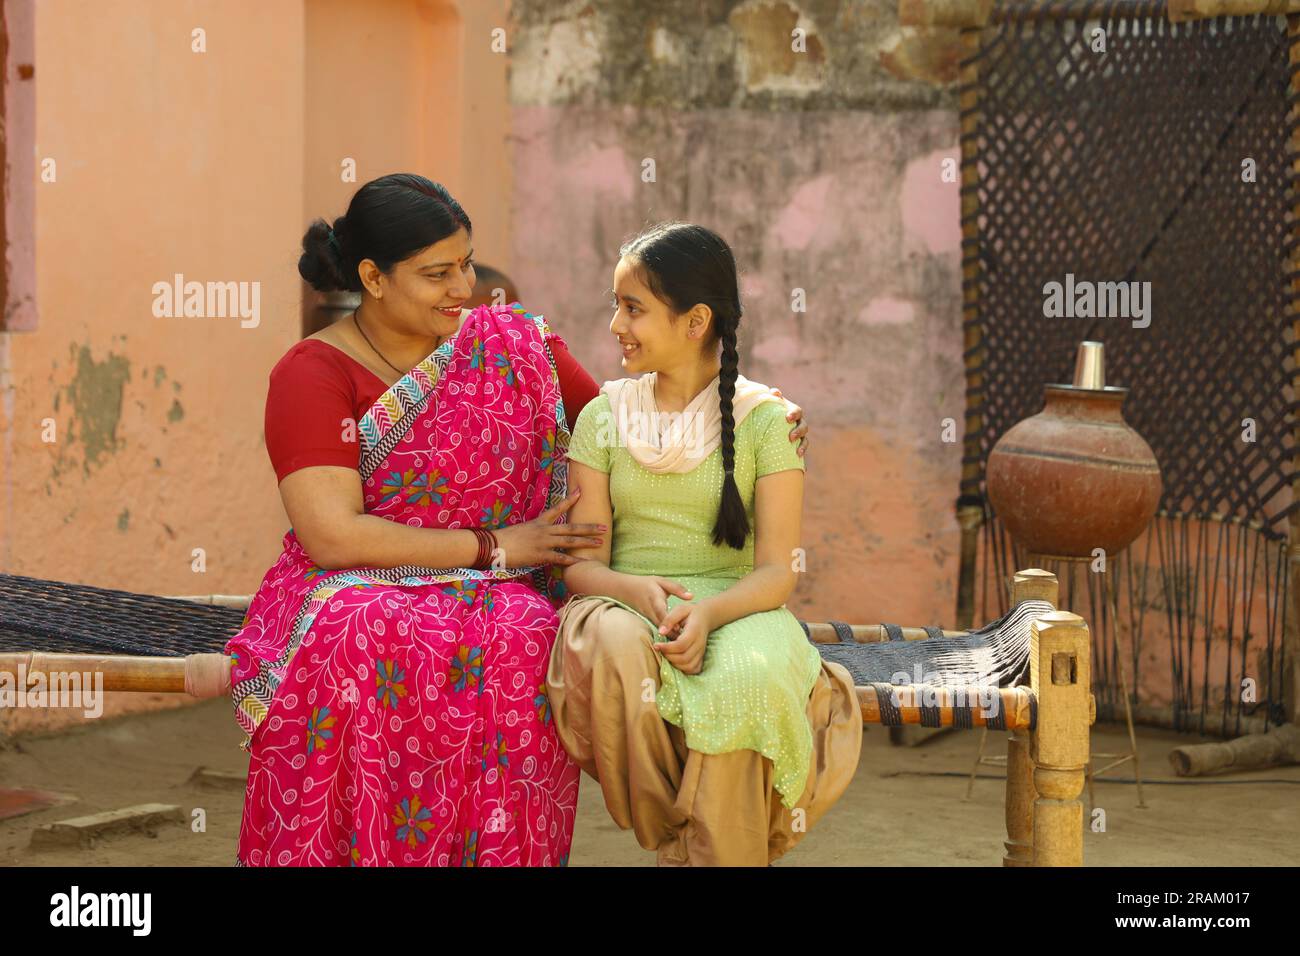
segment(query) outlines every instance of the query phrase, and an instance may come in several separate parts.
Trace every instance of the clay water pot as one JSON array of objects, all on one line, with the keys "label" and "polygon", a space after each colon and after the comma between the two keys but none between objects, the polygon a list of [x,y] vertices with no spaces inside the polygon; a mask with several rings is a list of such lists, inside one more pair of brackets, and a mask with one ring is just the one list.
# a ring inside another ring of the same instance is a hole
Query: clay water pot
[{"label": "clay water pot", "polygon": [[[1103,548],[1108,556],[1120,552],[1141,534],[1156,512],[1162,492],[1161,472],[1151,447],[1122,418],[1122,403],[1129,390],[1123,387],[1050,384],[1045,386],[1045,409],[1009,428],[990,452],[985,473],[988,499],[1016,542],[1033,554],[1051,557],[1093,557],[1094,549]],[[1093,381],[1100,381],[1100,345],[1086,342],[1084,346],[1095,346],[1097,368],[1087,372]],[[1083,377],[1083,348],[1075,379]]]}]

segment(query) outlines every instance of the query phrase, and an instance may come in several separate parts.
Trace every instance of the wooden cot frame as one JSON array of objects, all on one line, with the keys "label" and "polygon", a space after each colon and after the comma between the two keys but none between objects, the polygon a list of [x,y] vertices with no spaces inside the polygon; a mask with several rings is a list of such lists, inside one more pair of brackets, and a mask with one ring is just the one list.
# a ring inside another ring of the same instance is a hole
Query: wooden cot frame
[{"label": "wooden cot frame", "polygon": [[[980,696],[982,688],[948,689],[915,684],[894,686],[895,705],[902,723],[922,723],[922,704],[936,704],[941,726],[953,726],[955,713],[966,711],[971,714],[970,729],[985,729],[989,723],[981,707],[966,704],[981,699],[993,704],[990,711],[1003,717],[1008,738],[1005,808],[1007,834],[1003,866],[1081,866],[1083,862],[1083,807],[1080,797],[1089,760],[1089,733],[1095,718],[1095,701],[1090,691],[1090,633],[1081,616],[1054,609],[1030,622],[1030,684],[999,689],[996,703]],[[66,672],[102,674],[105,691],[189,693],[198,672],[218,665],[228,670],[224,690],[228,692],[230,659],[220,652],[182,657],[146,657],[28,652],[0,654],[0,673],[35,675]],[[1031,567],[1016,573],[1009,583],[1012,608],[1024,600],[1042,600],[1057,608],[1059,583],[1054,573]],[[882,724],[882,706],[873,687],[857,687],[864,724]],[[888,641],[883,625],[851,625],[854,639],[862,643]],[[808,623],[810,640],[830,644],[840,639],[830,623]],[[246,608],[249,597],[189,596],[186,600]],[[929,636],[923,628],[902,628],[905,640],[925,640]]]},{"label": "wooden cot frame", "polygon": [[[1080,797],[1090,759],[1090,729],[1096,718],[1095,699],[1091,692],[1091,636],[1084,619],[1073,613],[1054,609],[1030,622],[1030,684],[1001,689],[1001,705],[1007,731],[1004,866],[1083,866],[1083,806]],[[1035,567],[1016,572],[1008,583],[1011,608],[1026,600],[1041,600],[1058,607],[1059,582],[1055,574]],[[920,724],[922,711],[917,702],[924,690],[934,695],[936,689],[903,684],[894,689],[902,703],[898,710],[903,724]],[[857,687],[865,724],[881,724],[881,708],[873,688]],[[888,641],[882,625],[853,625],[854,638],[860,642]],[[833,643],[839,640],[831,624],[809,623],[810,638],[817,643]],[[954,726],[953,695],[939,690],[940,726]],[[929,639],[924,628],[902,628],[905,640]],[[987,723],[980,709],[974,708],[970,729],[985,730]],[[965,693],[965,701],[977,699],[974,687]],[[962,631],[944,631],[945,636],[958,636]]]}]

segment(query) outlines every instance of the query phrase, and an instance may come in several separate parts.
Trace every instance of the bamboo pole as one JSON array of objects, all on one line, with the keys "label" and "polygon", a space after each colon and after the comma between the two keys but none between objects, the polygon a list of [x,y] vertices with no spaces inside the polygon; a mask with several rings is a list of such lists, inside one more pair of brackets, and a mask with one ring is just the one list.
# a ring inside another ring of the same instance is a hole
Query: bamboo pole
[{"label": "bamboo pole", "polygon": [[[869,624],[867,625],[850,625],[855,641],[859,643],[879,643],[889,641],[889,636],[882,624]],[[806,622],[810,640],[815,643],[838,643],[840,638],[830,623]],[[900,627],[904,640],[908,641],[929,639],[929,635],[922,627]],[[942,632],[944,637],[959,637],[966,636],[966,631],[944,629]]]},{"label": "bamboo pole", "polygon": [[251,603],[252,595],[227,595],[211,594],[209,595],[166,595],[167,599],[184,601],[212,606],[218,606],[237,609],[247,609]]},{"label": "bamboo pole", "polygon": [[[932,697],[939,712],[939,727],[950,727],[954,726],[954,712],[963,704],[972,707],[972,726],[982,727],[999,716],[1004,717],[1007,728],[1028,728],[1031,714],[1031,692],[1025,687],[996,688],[992,689],[976,687],[952,688],[914,685],[892,685],[893,705],[898,711],[901,723],[907,725],[922,724],[922,704],[927,704]],[[875,687],[859,685],[856,689],[864,724],[882,724],[882,708]],[[992,694],[990,713],[986,714],[981,706],[981,694]]]},{"label": "bamboo pole", "polygon": [[1034,763],[1033,782],[1037,795],[1034,803],[1033,866],[1081,866],[1083,862],[1083,808],[1080,796],[1088,763],[1091,707],[1090,680],[1090,635],[1082,617],[1065,611],[1053,611],[1031,623],[1030,686],[1038,701],[1037,727],[1030,732],[1031,756]]},{"label": "bamboo pole", "polygon": [[[26,652],[0,654],[0,671],[25,682],[37,674],[47,676],[58,673],[95,673],[103,675],[103,689],[111,691],[188,693],[200,697],[218,696],[229,690],[229,670],[231,659],[222,654],[198,654],[185,657],[143,657]],[[980,708],[982,688],[937,688],[926,685],[896,685],[891,688],[903,724],[921,724],[923,704],[929,704],[932,697],[940,712],[941,726],[953,726],[955,709],[966,704],[974,708],[973,726],[981,726],[1003,713],[1009,728],[1028,728],[1030,717],[1030,695],[1026,688],[997,688],[988,716]],[[881,723],[881,706],[875,690],[870,687],[857,687],[864,723]],[[211,672],[224,667],[223,682],[218,683]]]},{"label": "bamboo pole", "polygon": [[171,693],[188,693],[201,698],[219,696],[229,690],[229,668],[232,659],[221,653],[189,655],[185,657],[147,657],[112,655],[27,652],[0,652],[0,674],[8,674],[17,684],[17,690],[22,693],[31,677],[40,676],[48,682],[52,674],[102,674],[104,691]]}]

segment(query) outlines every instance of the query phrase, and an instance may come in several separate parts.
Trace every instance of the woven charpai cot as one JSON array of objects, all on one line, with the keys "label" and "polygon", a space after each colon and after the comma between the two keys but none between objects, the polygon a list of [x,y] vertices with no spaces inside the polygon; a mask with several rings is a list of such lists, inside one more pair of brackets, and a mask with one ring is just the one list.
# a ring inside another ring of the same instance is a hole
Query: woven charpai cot
[{"label": "woven charpai cot", "polygon": [[[1079,798],[1089,757],[1089,729],[1096,715],[1090,687],[1090,641],[1087,627],[1079,616],[1056,610],[1057,577],[1033,568],[1018,572],[1009,584],[1011,610],[999,619],[972,631],[944,631],[935,627],[800,622],[825,659],[845,666],[854,676],[864,723],[999,728],[1008,733],[1005,865],[1082,865],[1082,805]],[[229,691],[229,660],[221,650],[242,624],[244,613],[239,607],[209,606],[216,601],[238,605],[243,599],[184,600],[0,574],[0,688],[18,678],[67,671],[102,673],[104,691],[185,692],[197,697],[213,697]]]}]

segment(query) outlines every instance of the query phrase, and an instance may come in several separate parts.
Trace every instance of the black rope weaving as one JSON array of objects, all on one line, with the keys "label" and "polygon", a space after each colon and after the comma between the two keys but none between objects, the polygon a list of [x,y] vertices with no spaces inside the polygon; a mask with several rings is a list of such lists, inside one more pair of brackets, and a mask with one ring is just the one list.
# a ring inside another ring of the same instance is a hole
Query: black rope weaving
[{"label": "black rope weaving", "polygon": [[0,650],[13,652],[88,653],[141,656],[183,656],[193,653],[221,652],[225,643],[242,627],[244,611],[110,589],[0,574]]}]

